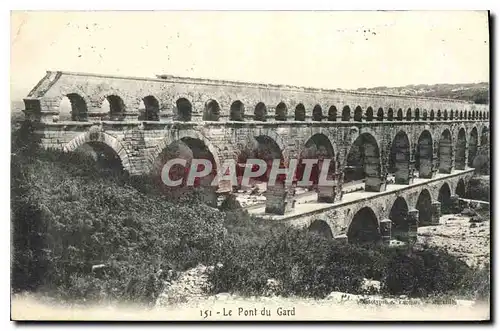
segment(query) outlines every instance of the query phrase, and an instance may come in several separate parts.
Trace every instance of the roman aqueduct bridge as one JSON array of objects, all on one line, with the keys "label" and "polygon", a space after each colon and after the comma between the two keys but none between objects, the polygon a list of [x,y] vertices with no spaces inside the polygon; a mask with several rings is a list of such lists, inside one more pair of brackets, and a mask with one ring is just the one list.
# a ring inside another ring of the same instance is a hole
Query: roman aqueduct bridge
[{"label": "roman aqueduct bridge", "polygon": [[[337,182],[334,187],[316,187],[318,208],[300,213],[294,210],[293,188],[285,185],[268,188],[265,215],[274,214],[278,218],[296,219],[309,226],[319,214],[328,219],[327,224],[334,236],[340,233],[363,233],[363,227],[374,225],[382,235],[387,232],[386,227],[395,227],[395,218],[403,217],[422,222],[435,222],[443,206],[463,194],[473,173],[473,163],[481,148],[489,146],[489,105],[480,105],[458,100],[404,96],[369,94],[332,90],[177,77],[160,75],[155,78],[122,77],[55,71],[49,71],[24,99],[26,118],[35,124],[37,136],[44,147],[70,151],[90,148],[100,155],[116,161],[131,175],[152,174],[171,154],[173,147],[181,145],[189,150],[191,157],[209,158],[217,169],[228,159],[241,163],[255,155],[269,160],[279,158],[285,166],[290,159],[324,157],[334,160],[329,169],[329,178]],[[364,195],[359,197],[359,190],[351,193],[352,184],[361,181]],[[216,188],[219,195],[232,190],[226,182]],[[390,215],[396,203],[399,210],[407,210],[404,215]],[[359,217],[376,221],[363,225],[366,221],[352,222]]]}]

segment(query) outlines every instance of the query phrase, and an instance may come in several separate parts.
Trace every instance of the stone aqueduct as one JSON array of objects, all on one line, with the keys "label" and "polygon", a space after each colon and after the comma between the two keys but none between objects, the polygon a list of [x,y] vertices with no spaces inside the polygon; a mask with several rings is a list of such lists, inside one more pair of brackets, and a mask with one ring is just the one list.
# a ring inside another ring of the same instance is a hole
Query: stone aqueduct
[{"label": "stone aqueduct", "polygon": [[[49,71],[24,100],[26,118],[35,123],[36,133],[44,147],[71,151],[89,147],[112,155],[130,175],[150,174],[165,158],[170,147],[179,143],[190,148],[193,157],[209,157],[218,168],[228,158],[240,162],[250,155],[264,155],[268,158],[281,158],[285,164],[292,158],[310,158],[320,154],[334,160],[328,174],[337,184],[332,188],[317,187],[318,201],[325,204],[325,208],[316,208],[314,212],[294,213],[293,188],[282,186],[267,189],[266,212],[319,228],[327,226],[332,235],[353,232],[361,234],[372,225],[363,220],[375,218],[377,231],[384,236],[390,227],[403,231],[416,222],[437,222],[442,204],[451,201],[464,193],[473,171],[473,161],[481,147],[489,145],[489,106],[454,100],[405,96],[366,94],[342,91],[165,76],[154,78],[115,77],[92,74]],[[365,191],[372,193],[353,202],[349,198],[349,184],[363,178]],[[388,174],[394,174],[395,189],[387,192]],[[62,100],[69,100],[71,111],[62,112]],[[414,220],[407,225],[398,225],[394,218]],[[222,182],[217,192],[227,192],[232,189]],[[405,215],[392,215],[392,210],[407,210]],[[313,221],[319,218],[328,219],[319,223]]]}]

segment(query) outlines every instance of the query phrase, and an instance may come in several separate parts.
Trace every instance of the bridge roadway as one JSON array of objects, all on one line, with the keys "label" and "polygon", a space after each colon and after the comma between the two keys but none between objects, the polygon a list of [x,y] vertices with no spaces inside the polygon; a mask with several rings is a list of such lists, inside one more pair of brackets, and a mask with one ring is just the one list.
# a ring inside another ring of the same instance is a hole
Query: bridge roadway
[{"label": "bridge roadway", "polygon": [[[394,209],[401,209],[411,216],[416,218],[421,224],[428,223],[437,224],[441,215],[441,205],[451,205],[453,200],[458,200],[459,196],[463,196],[464,192],[460,192],[460,187],[472,177],[474,169],[470,168],[464,170],[454,170],[449,174],[438,173],[431,179],[416,178],[409,185],[395,184],[387,184],[386,190],[381,192],[369,192],[361,190],[344,194],[341,200],[333,203],[318,203],[316,198],[317,194],[312,191],[299,196],[293,209],[284,215],[265,214],[265,205],[249,206],[245,209],[252,215],[266,220],[283,222],[289,225],[297,227],[311,227],[314,222],[326,223],[333,237],[346,234],[349,228],[361,210],[367,208],[371,210],[380,232],[380,222],[389,220]],[[397,198],[404,203],[395,207]],[[424,197],[431,197],[426,202]]]}]

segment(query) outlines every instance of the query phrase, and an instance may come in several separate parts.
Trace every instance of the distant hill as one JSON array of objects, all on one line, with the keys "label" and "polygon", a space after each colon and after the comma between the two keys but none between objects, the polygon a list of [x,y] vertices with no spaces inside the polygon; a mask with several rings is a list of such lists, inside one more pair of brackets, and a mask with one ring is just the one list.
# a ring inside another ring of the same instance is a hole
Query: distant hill
[{"label": "distant hill", "polygon": [[414,85],[410,85],[399,87],[385,87],[385,86],[370,88],[358,88],[355,92],[362,92],[380,94],[390,94],[415,96],[432,97],[454,99],[471,101],[477,104],[489,104],[489,84],[485,82],[480,83],[460,84],[440,84],[428,85],[424,84]]},{"label": "distant hill", "polygon": [[24,118],[24,114],[22,111],[24,108],[24,103],[21,99],[21,101],[11,101],[11,120],[16,121],[22,120]]}]

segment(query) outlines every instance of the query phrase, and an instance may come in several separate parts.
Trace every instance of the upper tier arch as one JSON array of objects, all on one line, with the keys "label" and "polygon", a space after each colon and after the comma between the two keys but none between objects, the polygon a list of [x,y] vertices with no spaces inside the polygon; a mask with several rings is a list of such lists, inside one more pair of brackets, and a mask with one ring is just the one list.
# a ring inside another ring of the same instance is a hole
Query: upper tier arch
[{"label": "upper tier arch", "polygon": [[[490,106],[455,100],[406,96],[382,95],[301,87],[190,78],[168,76],[162,75],[155,78],[124,77],[56,71],[49,71],[45,77],[34,87],[25,100],[26,108],[25,112],[33,118],[48,122],[53,121],[53,116],[58,114],[58,101],[70,92],[77,91],[86,101],[90,121],[106,119],[106,116],[92,115],[102,112],[99,108],[104,96],[117,95],[123,100],[123,115],[126,120],[138,120],[137,100],[149,95],[154,95],[162,109],[160,121],[176,119],[175,102],[183,95],[192,105],[192,122],[204,121],[203,115],[208,100],[216,100],[220,106],[219,121],[230,121],[231,104],[237,99],[249,107],[262,103],[269,106],[269,120],[275,120],[274,107],[282,102],[290,109],[294,109],[299,103],[304,105],[306,110],[306,121],[313,121],[312,109],[319,104],[322,109],[322,116],[326,117],[328,107],[335,106],[341,117],[341,110],[348,105],[351,112],[350,121],[354,122],[354,111],[358,106],[364,111],[369,110],[368,117],[364,116],[363,122],[367,119],[373,121],[377,119],[378,109],[412,109],[411,118],[407,118],[405,113],[404,120],[417,121],[415,109],[453,109],[469,113],[487,113]],[[483,121],[487,120],[488,116],[483,116]],[[244,121],[254,121],[249,118]],[[419,115],[419,121],[423,117]]]}]

